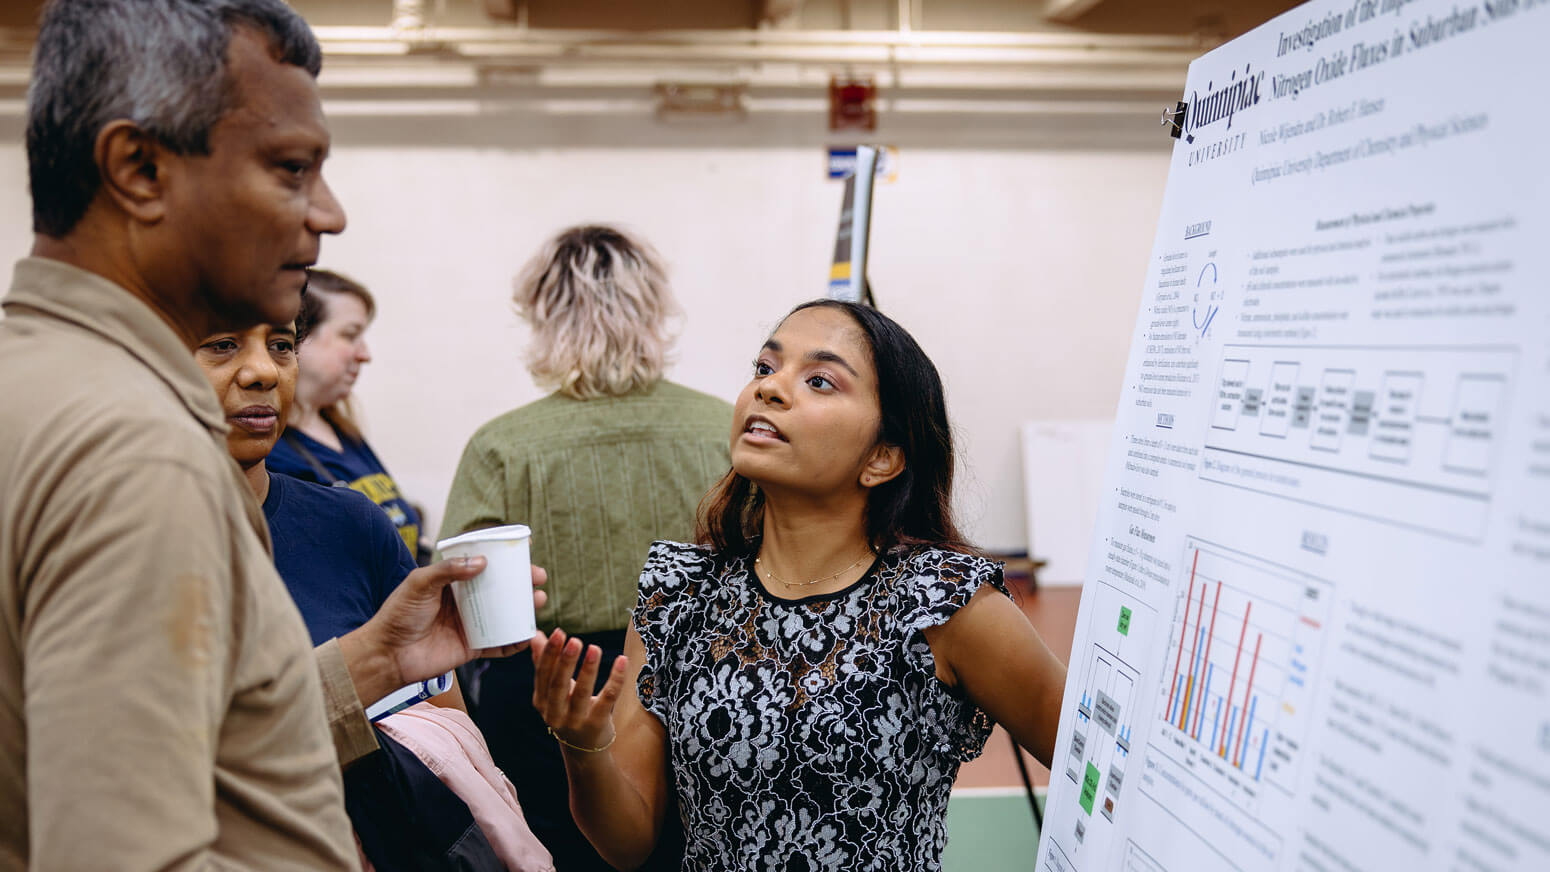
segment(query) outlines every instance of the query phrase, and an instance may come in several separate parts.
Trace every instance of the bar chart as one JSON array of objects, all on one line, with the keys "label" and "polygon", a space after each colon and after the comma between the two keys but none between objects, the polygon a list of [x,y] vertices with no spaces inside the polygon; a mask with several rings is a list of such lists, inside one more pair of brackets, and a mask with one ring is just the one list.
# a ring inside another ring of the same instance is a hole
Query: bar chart
[{"label": "bar chart", "polygon": [[1307,705],[1332,593],[1328,582],[1192,538],[1184,555],[1185,578],[1181,579],[1171,627],[1165,677],[1156,711],[1165,724],[1163,750],[1224,792],[1254,796],[1265,785],[1292,791],[1307,720]]}]

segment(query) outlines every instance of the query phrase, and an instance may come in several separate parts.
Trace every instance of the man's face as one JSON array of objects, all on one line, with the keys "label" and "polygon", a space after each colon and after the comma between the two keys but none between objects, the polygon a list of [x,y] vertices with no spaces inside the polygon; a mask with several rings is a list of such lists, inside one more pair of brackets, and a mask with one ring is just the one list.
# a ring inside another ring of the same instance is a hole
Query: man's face
[{"label": "man's face", "polygon": [[244,329],[256,323],[286,323],[297,317],[307,267],[317,261],[322,234],[342,232],[346,217],[320,173],[331,144],[315,82],[305,69],[275,61],[262,37],[238,27],[228,49],[228,66],[234,89],[233,107],[211,129],[209,155],[168,157],[166,227],[172,248],[167,278],[193,290],[196,302],[206,306],[214,329]]}]

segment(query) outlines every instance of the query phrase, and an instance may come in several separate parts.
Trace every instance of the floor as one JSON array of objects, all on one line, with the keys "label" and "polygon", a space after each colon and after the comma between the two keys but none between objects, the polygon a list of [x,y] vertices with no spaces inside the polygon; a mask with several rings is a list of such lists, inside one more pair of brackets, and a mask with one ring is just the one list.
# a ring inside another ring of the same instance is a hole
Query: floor
[{"label": "floor", "polygon": [[950,800],[947,818],[949,841],[942,858],[943,872],[1015,872],[1035,869],[1039,832],[1020,786],[1015,795],[954,794]]}]

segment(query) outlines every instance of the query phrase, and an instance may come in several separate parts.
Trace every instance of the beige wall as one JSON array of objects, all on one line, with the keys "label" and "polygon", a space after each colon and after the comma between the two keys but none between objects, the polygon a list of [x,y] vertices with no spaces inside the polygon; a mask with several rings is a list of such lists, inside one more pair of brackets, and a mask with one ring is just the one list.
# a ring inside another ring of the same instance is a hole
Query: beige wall
[{"label": "beige wall", "polygon": [[[363,279],[379,297],[381,314],[369,337],[375,355],[358,388],[372,442],[409,495],[427,506],[434,531],[460,451],[474,428],[494,415],[540,396],[521,364],[523,333],[508,304],[510,277],[548,233],[575,221],[615,221],[640,230],[664,253],[686,314],[672,379],[730,399],[740,389],[763,336],[794,303],[823,294],[842,188],[824,178],[822,121],[752,119],[727,127],[667,128],[648,119],[511,118],[335,118],[336,152],[326,171],[350,213],[349,231],[325,243],[323,264]],[[881,307],[914,333],[942,370],[965,461],[960,500],[968,529],[984,546],[1007,550],[1027,547],[1017,429],[1025,419],[1109,417],[1113,413],[1165,176],[1168,148],[1153,119],[1124,117],[1064,133],[1025,117],[912,127],[903,121],[877,135],[902,147],[900,179],[876,193],[871,274]],[[0,123],[15,144],[0,156],[0,198],[12,204],[10,221],[0,222],[0,250],[21,255],[28,245],[25,169],[17,120]]]},{"label": "beige wall", "polygon": [[[497,413],[540,397],[521,364],[523,331],[508,304],[510,277],[547,234],[580,220],[621,222],[649,237],[667,258],[686,316],[671,379],[731,399],[742,386],[756,348],[780,316],[797,302],[823,294],[842,188],[824,178],[822,136],[761,129],[757,117],[734,129],[665,131],[651,121],[574,122],[569,130],[536,132],[539,119],[502,122],[341,120],[330,176],[351,213],[351,229],[325,246],[325,264],[353,273],[377,290],[383,310],[371,336],[376,358],[359,385],[373,441],[405,488],[438,517],[458,455],[471,430]],[[942,371],[965,459],[960,502],[973,536],[998,550],[1027,547],[1016,427],[1027,419],[1109,417],[1113,413],[1166,172],[1167,149],[1086,150],[1027,132],[1028,148],[953,147],[986,139],[982,130],[906,135],[898,182],[876,192],[871,275],[881,308],[914,332]],[[434,143],[407,127],[442,131]],[[498,144],[500,124],[510,124],[509,146]]]}]

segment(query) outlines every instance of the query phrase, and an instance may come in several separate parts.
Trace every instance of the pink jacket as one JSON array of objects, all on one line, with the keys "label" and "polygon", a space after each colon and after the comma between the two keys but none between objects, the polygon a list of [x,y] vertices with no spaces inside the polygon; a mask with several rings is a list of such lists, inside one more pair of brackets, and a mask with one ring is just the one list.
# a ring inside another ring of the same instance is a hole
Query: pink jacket
[{"label": "pink jacket", "polygon": [[422,702],[378,721],[376,726],[416,754],[445,784],[465,802],[491,845],[513,872],[555,872],[552,856],[527,826],[512,783],[493,762],[481,733],[464,712]]}]

